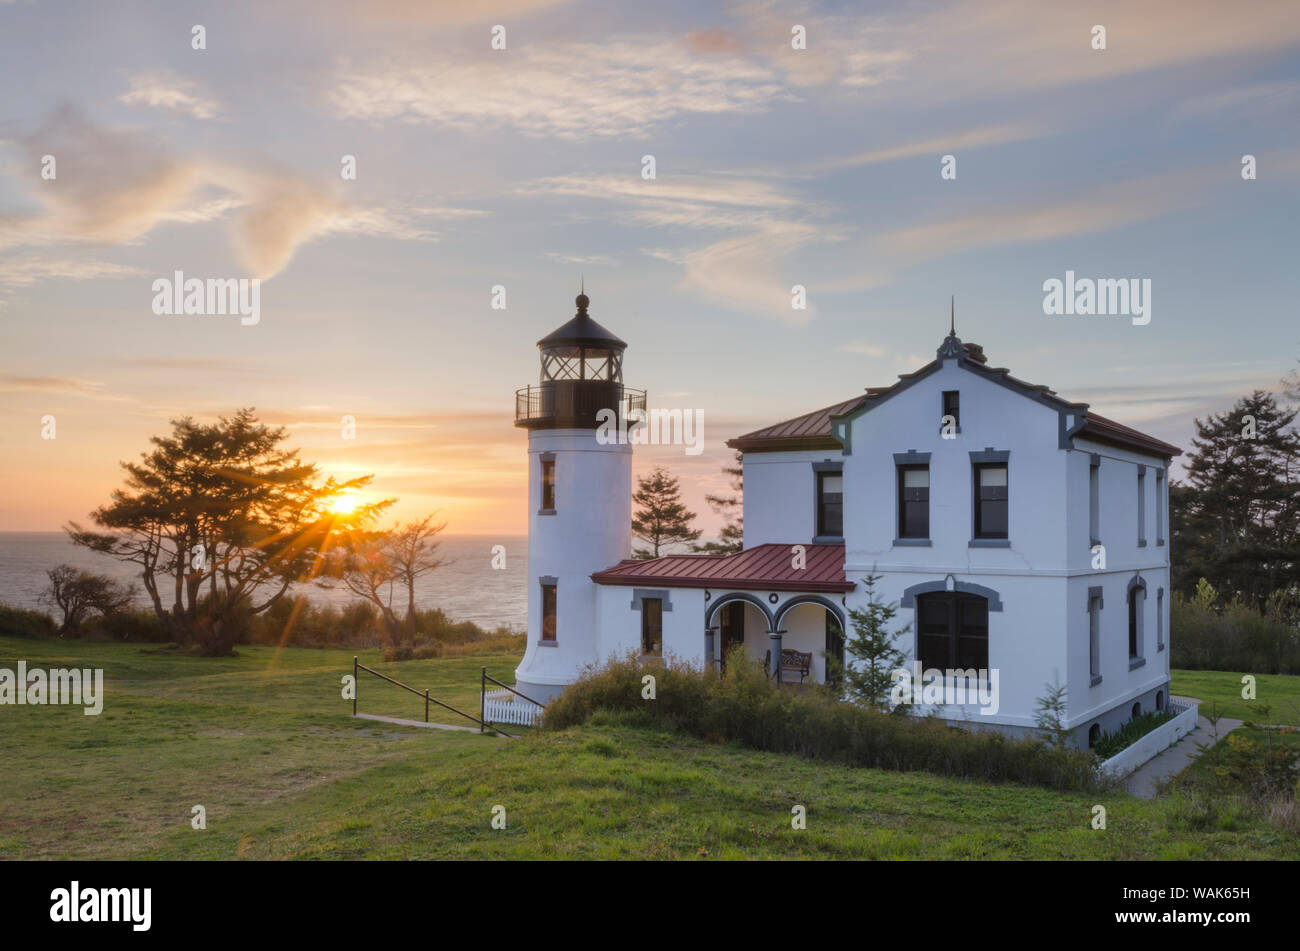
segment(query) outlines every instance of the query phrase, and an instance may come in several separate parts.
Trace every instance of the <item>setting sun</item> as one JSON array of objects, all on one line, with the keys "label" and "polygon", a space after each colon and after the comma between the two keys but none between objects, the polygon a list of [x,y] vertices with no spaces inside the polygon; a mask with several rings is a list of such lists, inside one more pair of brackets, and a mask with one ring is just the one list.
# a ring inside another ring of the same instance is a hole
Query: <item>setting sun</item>
[{"label": "setting sun", "polygon": [[361,497],[355,493],[342,493],[337,496],[331,501],[330,510],[334,515],[347,515],[353,513],[361,503]]}]

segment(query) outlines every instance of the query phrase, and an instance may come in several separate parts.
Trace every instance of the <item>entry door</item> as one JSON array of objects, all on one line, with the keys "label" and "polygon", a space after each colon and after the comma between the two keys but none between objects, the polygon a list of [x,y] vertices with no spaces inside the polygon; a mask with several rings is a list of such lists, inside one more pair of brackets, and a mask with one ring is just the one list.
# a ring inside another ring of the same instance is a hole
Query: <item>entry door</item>
[{"label": "entry door", "polygon": [[735,645],[743,644],[744,638],[744,602],[737,601],[724,605],[720,610],[720,666],[725,669],[726,659],[730,651]]},{"label": "entry door", "polygon": [[832,611],[828,610],[825,613],[825,651],[827,662],[825,681],[829,683],[838,683],[840,678],[830,660],[834,659],[842,669],[845,658],[845,635],[838,618]]}]

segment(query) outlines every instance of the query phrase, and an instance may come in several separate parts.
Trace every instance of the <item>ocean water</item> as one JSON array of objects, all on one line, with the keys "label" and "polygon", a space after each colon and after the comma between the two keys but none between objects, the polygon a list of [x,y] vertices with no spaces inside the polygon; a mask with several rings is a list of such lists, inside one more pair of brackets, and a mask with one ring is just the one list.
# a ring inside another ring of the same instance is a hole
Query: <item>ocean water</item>
[{"label": "ocean water", "polygon": [[[527,600],[527,536],[445,535],[439,553],[450,562],[425,576],[416,590],[419,609],[441,608],[455,621],[470,620],[490,630],[503,623],[519,630],[526,628]],[[26,608],[47,610],[37,600],[48,584],[47,569],[65,563],[142,587],[137,566],[73,545],[63,532],[0,532],[0,602]],[[342,605],[356,598],[343,588],[327,590],[311,585],[294,585],[295,590],[306,594],[313,602]],[[506,547],[506,568],[492,569],[492,547],[499,544]],[[403,592],[394,595],[394,604],[406,604]],[[147,594],[140,593],[140,606],[148,606]],[[164,592],[164,605],[171,607]]]}]

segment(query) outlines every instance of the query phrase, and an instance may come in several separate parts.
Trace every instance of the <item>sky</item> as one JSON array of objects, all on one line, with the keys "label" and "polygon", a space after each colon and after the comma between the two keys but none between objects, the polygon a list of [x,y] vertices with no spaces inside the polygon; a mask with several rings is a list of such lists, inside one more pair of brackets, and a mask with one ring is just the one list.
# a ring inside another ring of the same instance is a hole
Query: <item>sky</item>
[{"label": "sky", "polygon": [[[122,470],[180,415],[208,421],[251,405],[328,475],[374,474],[374,495],[399,498],[397,518],[438,510],[452,534],[526,531],[526,434],[513,426],[513,391],[538,379],[537,340],[570,318],[583,280],[595,319],[628,342],[623,376],[656,404],[703,414],[704,452],[639,447],[635,471],[668,465],[707,535],[718,527],[703,495],[727,489],[728,438],[887,385],[933,358],[955,305],[958,336],[983,346],[991,364],[1186,449],[1196,420],[1256,389],[1274,389],[1300,357],[1295,305],[1300,289],[1300,8],[1293,2],[787,3],[339,0],[196,3],[0,1],[0,530],[52,530],[106,502]],[[1151,319],[1044,314],[1044,281],[1077,276],[1151,280]],[[260,279],[260,318],[155,314],[153,282],[177,272],[204,279]],[[793,286],[806,288],[806,309],[792,307]],[[355,439],[344,439],[342,416],[355,417]]]}]

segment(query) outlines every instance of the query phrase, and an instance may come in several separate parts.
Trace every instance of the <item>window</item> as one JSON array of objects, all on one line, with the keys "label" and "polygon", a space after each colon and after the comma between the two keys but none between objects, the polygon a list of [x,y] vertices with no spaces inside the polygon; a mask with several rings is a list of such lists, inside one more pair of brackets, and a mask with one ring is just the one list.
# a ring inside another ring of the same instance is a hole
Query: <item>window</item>
[{"label": "window", "polygon": [[1140,701],[1134,703],[1131,709],[1131,716],[1135,719],[1141,716],[1142,712]]},{"label": "window", "polygon": [[943,417],[952,417],[953,424],[960,432],[960,408],[959,391],[943,391],[942,398],[942,413]]},{"label": "window", "polygon": [[978,595],[944,592],[917,596],[918,654],[923,670],[935,669],[988,670],[988,601]]},{"label": "window", "polygon": [[642,629],[641,634],[642,654],[649,655],[662,656],[662,630],[663,602],[661,598],[653,598],[647,597],[641,599],[641,611]]},{"label": "window", "polygon": [[1128,610],[1129,654],[1130,660],[1141,657],[1140,631],[1141,623],[1141,609],[1139,599],[1143,591],[1138,587],[1133,587],[1128,594]]},{"label": "window", "polygon": [[843,513],[843,478],[841,472],[817,472],[817,536],[822,537],[841,537],[843,533],[842,517]]},{"label": "window", "polygon": [[1164,524],[1165,487],[1163,470],[1156,470],[1155,482],[1156,536],[1157,547],[1165,545]]},{"label": "window", "polygon": [[1006,463],[980,464],[975,465],[974,538],[1008,538],[1008,472]]},{"label": "window", "polygon": [[1157,652],[1164,650],[1163,633],[1164,593],[1163,588],[1157,589]]},{"label": "window", "polygon": [[1146,480],[1146,466],[1138,465],[1137,470],[1137,493],[1138,547],[1146,547],[1145,521],[1146,517],[1145,492]]},{"label": "window", "polygon": [[1157,691],[1155,702],[1155,707],[1157,711],[1164,711],[1164,698],[1163,691]]},{"label": "window", "polygon": [[1101,587],[1089,588],[1088,610],[1089,622],[1089,643],[1091,684],[1095,685],[1101,681],[1100,660],[1100,613],[1102,605]]},{"label": "window", "polygon": [[1093,748],[1100,739],[1101,735],[1101,729],[1099,723],[1093,723],[1089,729],[1088,734],[1088,744],[1090,749]]},{"label": "window", "polygon": [[1091,457],[1089,472],[1089,517],[1090,545],[1094,546],[1100,544],[1100,537],[1099,522],[1100,518],[1099,505],[1099,479],[1100,457],[1094,453]]},{"label": "window", "polygon": [[545,642],[555,642],[557,630],[556,616],[557,588],[555,584],[545,584],[541,584],[542,592],[542,625],[541,640]]},{"label": "window", "polygon": [[542,469],[542,487],[541,510],[554,512],[555,507],[555,463],[553,459],[543,459],[541,463]]},{"label": "window", "polygon": [[929,467],[925,465],[907,465],[898,467],[898,538],[929,538]]}]

